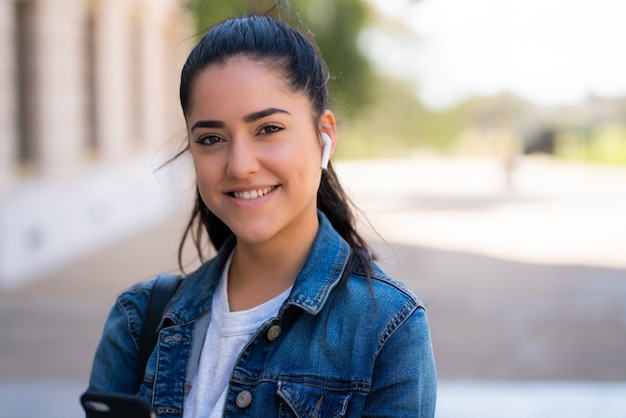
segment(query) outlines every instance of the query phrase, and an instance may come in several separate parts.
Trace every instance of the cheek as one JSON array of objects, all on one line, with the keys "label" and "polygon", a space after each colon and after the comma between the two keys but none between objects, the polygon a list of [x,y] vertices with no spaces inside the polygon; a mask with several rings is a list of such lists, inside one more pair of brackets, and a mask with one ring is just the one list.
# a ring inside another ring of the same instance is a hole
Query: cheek
[{"label": "cheek", "polygon": [[292,171],[296,174],[299,183],[301,184],[303,193],[307,193],[316,192],[321,178],[321,170],[320,166],[321,162],[321,154],[314,146],[310,147],[303,147],[299,150],[296,159],[292,154],[290,161]]},{"label": "cheek", "polygon": [[203,158],[195,156],[193,158],[194,169],[196,176],[196,180],[201,191],[211,189],[213,184],[219,179],[219,171],[220,171],[218,162],[213,159]]},{"label": "cheek", "polygon": [[291,173],[294,178],[297,178],[299,183],[309,183],[313,184],[320,178],[320,169],[321,153],[319,153],[319,159],[315,147],[301,146],[296,149],[284,153],[280,159],[283,163],[285,168]]},{"label": "cheek", "polygon": [[319,169],[321,164],[322,148],[317,142],[315,138],[311,135],[303,135],[302,140],[294,141],[284,151],[284,157],[290,161],[294,166],[298,166],[302,170]]}]

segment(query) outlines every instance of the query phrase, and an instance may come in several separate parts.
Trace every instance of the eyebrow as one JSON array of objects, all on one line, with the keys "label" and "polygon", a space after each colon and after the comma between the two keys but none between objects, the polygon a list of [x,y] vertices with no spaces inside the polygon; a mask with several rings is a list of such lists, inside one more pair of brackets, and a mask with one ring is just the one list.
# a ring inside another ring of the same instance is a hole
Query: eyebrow
[{"label": "eyebrow", "polygon": [[200,120],[193,124],[192,128],[191,126],[191,131],[193,131],[198,128],[222,128],[225,126],[223,122],[219,121],[211,120]]},{"label": "eyebrow", "polygon": [[[247,115],[242,119],[247,123],[254,122],[263,118],[277,113],[281,113],[291,115],[289,112],[283,109],[277,108],[272,107],[256,112]],[[198,128],[225,128],[225,123],[221,121],[215,120],[200,120],[193,124],[190,131],[192,131]]]},{"label": "eyebrow", "polygon": [[256,112],[252,113],[244,117],[244,121],[248,123],[253,122],[268,116],[278,113],[283,113],[289,115],[291,114],[287,111],[279,108],[275,108],[271,107],[273,108],[269,108]]}]

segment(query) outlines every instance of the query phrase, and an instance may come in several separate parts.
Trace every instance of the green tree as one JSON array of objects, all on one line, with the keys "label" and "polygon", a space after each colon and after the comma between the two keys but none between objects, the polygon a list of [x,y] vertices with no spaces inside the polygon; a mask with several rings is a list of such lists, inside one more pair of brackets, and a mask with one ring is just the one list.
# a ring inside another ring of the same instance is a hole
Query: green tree
[{"label": "green tree", "polygon": [[[292,20],[300,20],[314,35],[308,36],[317,43],[331,71],[332,77],[329,84],[334,109],[340,119],[352,119],[358,111],[370,102],[372,98],[368,87],[374,75],[369,62],[359,51],[357,45],[359,35],[369,18],[369,9],[363,0],[292,0]],[[263,11],[278,3],[284,3],[279,1],[221,0],[188,0],[188,6],[194,15],[199,38],[208,28],[228,18],[248,13],[252,5]],[[287,11],[281,10],[281,17]]]},{"label": "green tree", "polygon": [[362,0],[297,0],[293,2],[302,12],[303,19],[315,34],[317,43],[331,71],[332,77],[330,84],[331,97],[333,97],[335,110],[344,118],[353,119],[358,112],[372,100],[369,87],[374,77],[373,71],[369,61],[358,49],[358,37],[370,18],[368,6]]}]

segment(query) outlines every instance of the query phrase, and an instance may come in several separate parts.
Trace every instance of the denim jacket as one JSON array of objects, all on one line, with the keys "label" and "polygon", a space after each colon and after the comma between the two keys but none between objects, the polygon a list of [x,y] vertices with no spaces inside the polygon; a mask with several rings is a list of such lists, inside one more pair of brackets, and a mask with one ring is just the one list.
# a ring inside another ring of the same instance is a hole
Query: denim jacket
[{"label": "denim jacket", "polygon": [[[352,251],[321,212],[320,227],[309,257],[296,279],[291,293],[275,317],[263,324],[238,356],[231,377],[223,417],[434,417],[436,395],[436,374],[427,319],[422,303],[402,284],[388,277],[376,265],[369,279],[361,267],[356,267],[346,280],[340,280]],[[214,258],[186,277],[166,310],[157,344],[148,362],[144,379],[137,394],[135,377],[139,338],[143,315],[154,280],[140,283],[119,296],[109,315],[94,360],[89,390],[128,393],[150,400],[158,417],[182,417],[184,400],[189,391],[211,315],[212,297],[226,261],[236,242],[230,238]]]}]

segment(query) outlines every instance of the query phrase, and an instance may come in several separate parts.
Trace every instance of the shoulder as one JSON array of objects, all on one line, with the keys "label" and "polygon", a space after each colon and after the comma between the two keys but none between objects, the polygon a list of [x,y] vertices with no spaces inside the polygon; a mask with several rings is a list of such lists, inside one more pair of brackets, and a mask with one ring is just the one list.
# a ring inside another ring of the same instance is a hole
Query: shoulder
[{"label": "shoulder", "polygon": [[354,327],[362,332],[373,333],[368,336],[374,341],[378,341],[379,349],[395,334],[402,328],[409,338],[415,338],[415,333],[422,334],[427,327],[425,320],[425,312],[421,300],[403,283],[390,277],[374,263],[372,271],[368,272],[363,268],[356,266],[343,284],[339,285],[336,291],[333,311],[337,306],[339,314],[351,319]]},{"label": "shoulder", "polygon": [[107,322],[120,324],[125,323],[131,335],[136,339],[138,338],[144,317],[144,313],[148,304],[152,290],[156,281],[156,277],[149,280],[139,282],[133,285],[118,295],[114,306],[111,311]]},{"label": "shoulder", "polygon": [[126,309],[130,309],[143,311],[143,309],[147,304],[156,281],[156,277],[136,283],[118,295],[116,302]]},{"label": "shoulder", "polygon": [[367,293],[374,304],[391,309],[405,309],[414,310],[418,308],[423,308],[422,302],[418,296],[403,283],[391,277],[382,270],[376,263],[372,262],[372,269],[369,271],[359,264],[352,271],[348,281],[348,285],[351,290],[356,291],[363,294]]}]

